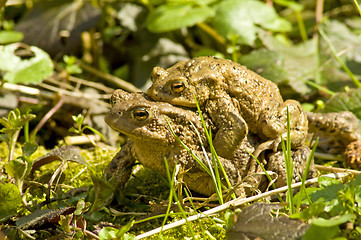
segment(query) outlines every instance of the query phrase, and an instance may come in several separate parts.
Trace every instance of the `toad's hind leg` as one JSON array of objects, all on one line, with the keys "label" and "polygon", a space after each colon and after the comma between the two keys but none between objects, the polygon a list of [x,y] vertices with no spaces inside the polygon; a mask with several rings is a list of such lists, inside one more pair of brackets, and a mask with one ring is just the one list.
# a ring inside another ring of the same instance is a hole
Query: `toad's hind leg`
[{"label": "toad's hind leg", "polygon": [[[294,100],[288,100],[282,103],[276,103],[272,104],[262,111],[258,121],[258,130],[259,134],[262,138],[266,140],[273,141],[273,144],[267,144],[267,148],[271,148],[276,151],[281,140],[281,135],[283,140],[287,140],[287,109],[289,113],[290,129],[290,137],[292,149],[303,145],[306,139],[308,131],[308,121],[306,115],[301,106],[300,103]],[[261,152],[260,150],[255,152]]]},{"label": "toad's hind leg", "polygon": [[223,157],[229,159],[233,158],[234,154],[238,147],[242,142],[248,133],[248,128],[247,124],[232,101],[230,96],[226,94],[222,94],[224,95],[219,95],[217,99],[211,100],[207,102],[206,110],[210,115],[214,124],[217,126],[218,131],[217,131],[213,141],[213,145],[218,155]]}]

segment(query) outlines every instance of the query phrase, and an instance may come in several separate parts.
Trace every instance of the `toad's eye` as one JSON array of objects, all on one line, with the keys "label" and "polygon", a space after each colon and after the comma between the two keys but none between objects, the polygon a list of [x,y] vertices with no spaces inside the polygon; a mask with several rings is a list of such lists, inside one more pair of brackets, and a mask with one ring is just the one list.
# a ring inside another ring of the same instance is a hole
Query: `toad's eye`
[{"label": "toad's eye", "polygon": [[171,87],[172,91],[176,93],[178,93],[182,92],[185,88],[185,84],[183,82],[179,81],[175,82],[171,85]]},{"label": "toad's eye", "polygon": [[147,109],[140,107],[135,109],[134,109],[132,113],[133,118],[139,121],[143,121],[148,119],[149,115],[149,111]]}]

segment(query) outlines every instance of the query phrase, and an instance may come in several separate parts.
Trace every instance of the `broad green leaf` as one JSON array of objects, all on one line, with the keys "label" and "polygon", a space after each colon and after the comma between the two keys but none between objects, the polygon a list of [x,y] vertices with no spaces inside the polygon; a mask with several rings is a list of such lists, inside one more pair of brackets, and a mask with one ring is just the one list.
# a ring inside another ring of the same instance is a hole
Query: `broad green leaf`
[{"label": "broad green leaf", "polygon": [[285,45],[273,37],[268,35],[263,31],[259,31],[259,36],[267,48],[263,48],[258,50],[255,50],[248,54],[241,57],[240,62],[242,64],[257,72],[264,77],[273,81],[279,85],[282,95],[286,98],[294,98],[308,94],[311,92],[311,88],[304,81],[313,78],[317,69],[316,58],[316,46],[313,40],[296,45]]},{"label": "broad green leaf", "polygon": [[187,5],[163,5],[157,8],[152,12],[148,16],[146,22],[149,31],[158,33],[170,31],[179,29],[183,27],[189,27],[204,21],[208,18],[214,15],[214,11],[212,8],[205,6],[193,6],[189,4]]},{"label": "broad green leaf", "polygon": [[0,44],[7,44],[21,41],[22,40],[24,36],[23,33],[15,31],[0,31]]},{"label": "broad green leaf", "polygon": [[325,204],[324,202],[314,202],[316,203],[312,203],[311,205],[296,216],[296,214],[295,214],[290,217],[297,217],[302,219],[306,221],[308,221],[308,220],[318,216],[318,214],[324,212]]},{"label": "broad green leaf", "polygon": [[335,182],[329,178],[321,177],[319,177],[319,184],[321,185],[321,189],[309,195],[312,202],[324,202],[325,204],[325,212],[333,212],[337,210],[341,207],[339,201],[337,197],[338,192],[343,189],[345,188],[345,186],[339,182]]},{"label": "broad green leaf", "polygon": [[260,1],[254,0],[246,0],[242,1],[232,0],[227,0],[221,2],[215,6],[216,10],[216,14],[213,23],[214,28],[225,37],[229,39],[237,39],[237,43],[242,44],[253,45],[256,38],[257,32],[259,27],[272,31],[285,32],[291,30],[291,24],[286,20],[278,16],[274,8]]},{"label": "broad green leaf", "polygon": [[361,119],[361,89],[352,89],[347,92],[340,92],[333,95],[326,103],[324,110],[324,112],[333,112],[346,111],[350,111],[354,113],[358,119]]},{"label": "broad green leaf", "polygon": [[19,190],[14,184],[6,183],[4,184],[0,184],[0,203],[1,201],[0,208],[0,222],[4,219],[16,213],[17,210],[20,205],[21,207],[21,199]]},{"label": "broad green leaf", "polygon": [[[331,20],[324,23],[322,27],[325,33],[336,50],[339,56],[355,76],[361,74],[361,57],[360,38],[359,34],[351,31],[346,25],[344,21]],[[332,91],[342,91],[345,85],[353,87],[354,85],[350,79],[349,75],[344,72],[331,52],[330,48],[323,38],[320,39],[320,57],[320,66],[322,66],[323,81],[319,84],[326,84]]]},{"label": "broad green leaf", "polygon": [[29,48],[34,54],[35,56],[29,59],[22,59],[14,54],[19,45],[16,44],[12,44],[0,48],[0,70],[5,71],[4,80],[5,80],[11,83],[30,83],[35,84],[41,82],[45,78],[51,75],[53,71],[53,64],[48,54],[42,50],[33,46]]},{"label": "broad green leaf", "polygon": [[347,213],[349,214],[340,215],[330,219],[321,218],[317,218],[312,220],[312,224],[317,226],[324,227],[330,227],[337,226],[341,224],[345,223],[349,221],[353,221],[356,217],[356,215],[355,214]]},{"label": "broad green leaf", "polygon": [[302,238],[302,240],[329,240],[333,238],[340,230],[339,230],[338,226],[330,227],[321,227],[311,224],[310,228],[307,230],[305,234]]}]

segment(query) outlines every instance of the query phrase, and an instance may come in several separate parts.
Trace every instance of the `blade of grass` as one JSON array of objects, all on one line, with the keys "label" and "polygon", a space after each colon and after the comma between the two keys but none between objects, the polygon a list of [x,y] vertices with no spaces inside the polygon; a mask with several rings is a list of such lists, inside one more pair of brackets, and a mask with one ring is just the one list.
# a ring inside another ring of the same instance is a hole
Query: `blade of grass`
[{"label": "blade of grass", "polygon": [[[301,197],[304,192],[306,195],[306,189],[305,182],[307,178],[312,160],[313,158],[318,144],[319,138],[317,138],[306,164],[306,167],[303,173],[301,181],[302,184],[300,190],[300,196],[298,199],[297,203],[296,212],[298,213],[300,208],[301,202],[302,197]],[[308,198],[309,202],[312,202],[308,195],[306,197]]]},{"label": "blade of grass", "polygon": [[336,93],[330,90],[325,87],[324,87],[319,84],[309,80],[305,80],[305,83],[319,90],[332,96],[333,95]]},{"label": "blade of grass", "polygon": [[169,122],[167,118],[166,119],[167,123],[171,130],[172,134],[175,138],[182,146],[184,148],[188,151],[191,155],[201,166],[210,176],[211,174],[211,173],[208,167],[195,155],[191,149],[189,149],[175,133]]},{"label": "blade of grass", "polygon": [[[164,158],[164,161],[166,169],[168,179],[170,186],[170,191],[174,193],[172,193],[174,199],[176,202],[179,209],[182,214],[183,219],[187,220],[186,221],[187,226],[190,232],[193,239],[196,239],[195,236],[193,229],[190,223],[187,219],[186,213],[185,212],[175,192],[174,185],[174,181],[177,163],[175,166],[173,170],[172,176],[170,176],[170,174],[168,162],[166,158]],[[171,201],[172,201],[172,199],[168,199]]]},{"label": "blade of grass", "polygon": [[[207,131],[207,126],[206,128],[205,122],[203,117],[202,112],[199,105],[197,100],[195,96],[194,97],[199,115],[200,115],[201,121],[206,134],[207,140],[209,143],[212,156],[214,156],[217,161],[218,165],[220,168],[227,184],[228,188],[232,188],[232,186],[229,180],[226,172],[216,152],[212,142],[211,130]],[[236,198],[235,194],[232,194],[232,198]],[[215,161],[214,163],[214,167],[216,167]],[[220,181],[220,179],[217,180]],[[213,157],[212,158],[213,160]],[[218,172],[218,169],[217,170]]]},{"label": "blade of grass", "polygon": [[[189,217],[188,216],[188,221],[194,221],[200,218],[208,217],[209,216],[223,211],[232,208],[238,207],[245,204],[264,198],[268,197],[277,193],[288,191],[288,186],[284,186],[286,187],[281,187],[261,194],[246,198],[240,197],[236,199],[229,201],[224,204],[208,210]],[[186,222],[184,218],[180,220],[167,225],[162,229],[165,231],[185,224]],[[160,231],[160,227],[147,232],[136,236],[136,239],[142,239],[156,234]],[[335,178],[336,179],[345,177],[350,174],[345,172],[343,173],[322,175],[325,177]],[[313,178],[305,181],[305,185],[313,184],[318,182],[318,178]],[[292,184],[291,188],[297,188],[302,185],[301,181],[296,183]]]},{"label": "blade of grass", "polygon": [[287,106],[287,132],[286,147],[281,134],[281,139],[282,149],[284,154],[286,170],[287,182],[288,191],[287,192],[286,198],[289,204],[289,208],[290,214],[294,213],[293,193],[291,188],[293,177],[293,161],[291,157],[291,149],[290,128],[290,121],[289,110]]},{"label": "blade of grass", "polygon": [[357,1],[358,0],[353,0],[353,2],[354,2],[359,13],[361,16],[361,11],[360,6]]},{"label": "blade of grass", "polygon": [[[192,122],[191,123],[191,124],[195,131],[198,137],[201,144],[201,147],[208,164],[208,168],[210,172],[210,177],[211,175],[212,179],[220,204],[223,204],[223,197],[221,192],[222,190],[222,184],[220,180],[218,169],[218,168],[215,164],[214,159],[213,161],[213,156],[212,154],[213,166],[214,166],[213,169],[207,153],[204,147],[204,145],[199,132]],[[208,131],[206,130],[208,129],[204,128],[205,131]]]}]

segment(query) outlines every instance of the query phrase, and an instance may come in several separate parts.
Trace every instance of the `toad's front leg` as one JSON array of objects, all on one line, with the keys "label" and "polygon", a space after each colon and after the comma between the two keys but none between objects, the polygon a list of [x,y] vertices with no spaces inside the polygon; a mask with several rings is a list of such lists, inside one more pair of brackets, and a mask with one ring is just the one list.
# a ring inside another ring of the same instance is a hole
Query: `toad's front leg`
[{"label": "toad's front leg", "polygon": [[206,105],[206,110],[210,115],[213,122],[217,126],[217,131],[213,141],[213,144],[218,155],[223,157],[229,159],[233,158],[234,154],[238,147],[242,142],[248,133],[248,128],[247,124],[232,101],[231,97],[227,94],[218,93],[217,98],[208,101]]},{"label": "toad's front leg", "polygon": [[132,149],[133,145],[131,141],[128,141],[114,157],[110,163],[109,163],[104,172],[104,178],[109,181],[111,181],[115,189],[118,189],[123,190],[124,187],[126,183],[129,179],[132,171],[132,167],[134,164],[136,160],[133,155],[132,153]]}]

